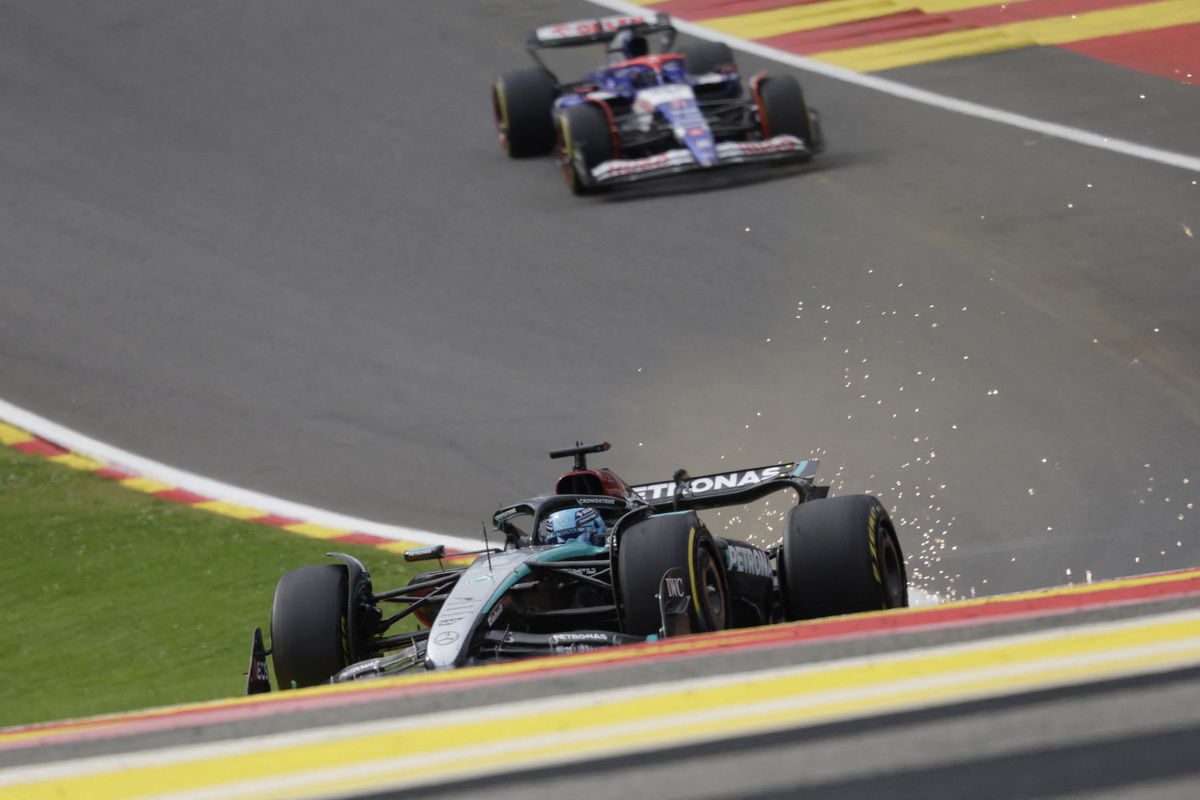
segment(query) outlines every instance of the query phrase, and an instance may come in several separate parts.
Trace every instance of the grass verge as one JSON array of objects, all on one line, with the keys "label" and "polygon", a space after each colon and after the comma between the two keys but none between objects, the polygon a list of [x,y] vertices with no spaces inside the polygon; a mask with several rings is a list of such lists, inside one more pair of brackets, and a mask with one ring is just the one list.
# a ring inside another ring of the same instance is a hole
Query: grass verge
[{"label": "grass verge", "polygon": [[260,524],[234,520],[129,490],[114,482],[0,446],[0,583],[5,621],[0,627],[0,727],[241,695],[253,627],[267,628],[275,583],[290,568],[331,561],[323,553],[336,549],[363,559],[379,587],[401,585],[415,570],[398,555],[370,547],[321,541]]}]

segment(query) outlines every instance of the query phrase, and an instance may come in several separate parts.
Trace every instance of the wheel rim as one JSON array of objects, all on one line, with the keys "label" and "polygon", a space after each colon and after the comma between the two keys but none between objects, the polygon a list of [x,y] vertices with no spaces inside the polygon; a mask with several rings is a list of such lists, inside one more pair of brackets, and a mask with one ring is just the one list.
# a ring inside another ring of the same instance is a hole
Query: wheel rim
[{"label": "wheel rim", "polygon": [[720,573],[708,548],[702,548],[697,554],[697,579],[696,596],[702,624],[710,630],[721,630],[725,628],[726,614],[727,607],[724,588]]},{"label": "wheel rim", "polygon": [[884,608],[894,608],[906,605],[906,586],[904,569],[894,539],[887,532],[882,532],[879,550],[882,585],[884,596]]},{"label": "wheel rim", "polygon": [[497,83],[493,85],[492,98],[495,125],[501,146],[506,152],[510,152],[510,146],[508,133],[509,125],[508,112],[501,85]]},{"label": "wheel rim", "polygon": [[567,184],[573,191],[577,186],[577,176],[575,172],[573,158],[573,145],[570,133],[569,123],[564,114],[560,115],[556,127],[556,135],[558,144],[559,164]]}]

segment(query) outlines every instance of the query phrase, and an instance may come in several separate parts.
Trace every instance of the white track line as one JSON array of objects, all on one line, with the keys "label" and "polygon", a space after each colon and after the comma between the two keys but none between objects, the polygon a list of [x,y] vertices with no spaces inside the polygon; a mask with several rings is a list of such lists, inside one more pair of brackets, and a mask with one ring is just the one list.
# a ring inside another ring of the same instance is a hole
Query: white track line
[{"label": "white track line", "polygon": [[[739,674],[703,676],[474,707],[251,736],[235,740],[158,747],[153,741],[143,750],[0,769],[0,788],[114,775],[121,771],[189,765],[257,754],[266,757],[282,751],[462,725],[477,725],[580,712],[601,712],[616,705],[671,696],[723,692],[728,700],[706,708],[686,708],[662,717],[633,716],[611,722],[600,721],[578,732],[531,730],[518,723],[512,737],[464,746],[448,743],[378,761],[350,761],[290,777],[279,775],[168,793],[177,800],[233,797],[271,787],[278,797],[293,797],[312,781],[347,779],[449,763],[457,778],[470,771],[472,757],[500,748],[511,755],[512,765],[528,768],[544,764],[539,754],[552,745],[574,739],[581,743],[565,760],[593,759],[606,753],[596,739],[604,737],[614,753],[645,750],[645,745],[624,746],[617,732],[679,728],[675,738],[661,740],[658,745],[719,739],[730,734],[719,729],[690,734],[691,724],[744,721],[748,733],[861,716],[864,708],[818,711],[843,702],[870,702],[872,710],[897,710],[987,698],[1106,679],[1178,669],[1196,664],[1199,627],[1182,636],[1167,632],[1148,641],[1116,641],[1103,638],[1168,626],[1181,627],[1200,621],[1200,611],[1190,610],[871,655],[758,670]],[[897,676],[885,681],[865,681],[839,688],[808,689],[809,678],[866,668]],[[759,692],[744,693],[741,689],[787,679],[795,688],[785,695],[764,700]],[[1066,642],[1092,643],[1063,652],[1018,653],[1021,648]],[[979,658],[935,670],[921,664],[975,654]],[[757,717],[773,717],[781,710],[795,712],[795,718],[756,722]],[[395,786],[430,782],[399,775],[392,778]],[[481,774],[498,770],[483,767]]]},{"label": "white track line", "polygon": [[[961,100],[874,76],[827,64],[748,40],[714,31],[697,24],[675,19],[672,24],[681,32],[700,38],[723,42],[735,49],[800,69],[902,98],[953,112],[1035,132],[1043,135],[1195,172],[1200,172],[1200,157],[1168,151],[1056,123],[1049,122],[967,101]],[[649,10],[644,7],[620,0],[588,0],[594,4],[625,14],[643,14]]]},{"label": "white track line", "polygon": [[[73,451],[175,485],[195,493],[256,508],[278,515],[388,538],[438,544],[463,549],[476,547],[478,542],[423,530],[369,521],[250,491],[177,469],[132,454],[69,429],[0,399],[0,418]],[[678,19],[673,22],[679,31],[693,36],[723,42],[738,50],[814,73],[931,106],[1174,167],[1200,172],[1200,157],[1171,152],[950,97],[892,81],[847,70],[733,36],[712,31],[699,25]],[[621,0],[588,0],[594,4],[622,13],[639,14],[647,9]]]},{"label": "white track line", "polygon": [[[432,544],[442,544],[458,550],[479,549],[479,540],[461,538],[413,528],[369,521],[251,491],[171,467],[130,453],[65,427],[0,399],[0,419],[67,449],[95,459],[106,464],[177,486],[200,495],[257,509],[273,514],[329,527],[376,535],[384,538]],[[331,547],[336,547],[337,542],[330,542]]]},{"label": "white track line", "polygon": [[[454,550],[469,551],[480,549],[480,540],[457,537],[409,527],[381,523],[345,515],[241,488],[171,467],[133,454],[92,438],[14,405],[0,398],[0,419],[71,451],[90,457],[107,465],[176,486],[200,495],[319,525],[375,535],[393,540],[432,544],[443,544]],[[910,604],[915,607],[936,605],[943,601],[940,596],[910,585]],[[330,542],[330,547],[335,549],[337,542]]]}]

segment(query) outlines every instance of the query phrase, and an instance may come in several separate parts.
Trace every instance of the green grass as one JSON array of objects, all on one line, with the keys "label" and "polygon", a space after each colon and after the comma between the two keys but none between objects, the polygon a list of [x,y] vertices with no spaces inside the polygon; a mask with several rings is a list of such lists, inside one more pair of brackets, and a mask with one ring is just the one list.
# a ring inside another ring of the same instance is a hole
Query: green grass
[{"label": "green grass", "polygon": [[374,548],[315,540],[265,525],[234,520],[139,493],[111,481],[0,446],[0,587],[4,616],[0,631],[0,727],[241,695],[254,626],[267,628],[275,583],[283,572],[296,567],[331,561],[323,555],[331,549],[356,555],[368,565],[378,588],[398,586],[414,571],[401,556]]}]

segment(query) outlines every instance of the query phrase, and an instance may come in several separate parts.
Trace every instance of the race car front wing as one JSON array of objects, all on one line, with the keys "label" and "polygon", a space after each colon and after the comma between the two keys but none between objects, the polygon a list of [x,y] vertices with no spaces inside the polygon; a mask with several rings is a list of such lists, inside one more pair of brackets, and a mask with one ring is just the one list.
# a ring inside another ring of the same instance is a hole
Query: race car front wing
[{"label": "race car front wing", "polygon": [[[603,162],[590,170],[593,185],[609,185],[680,173],[704,168],[687,148],[676,148],[650,156],[634,159],[615,159]],[[811,151],[800,138],[789,134],[782,134],[760,141],[727,141],[716,144],[717,160],[715,166],[720,166],[796,158],[811,155]]]}]

